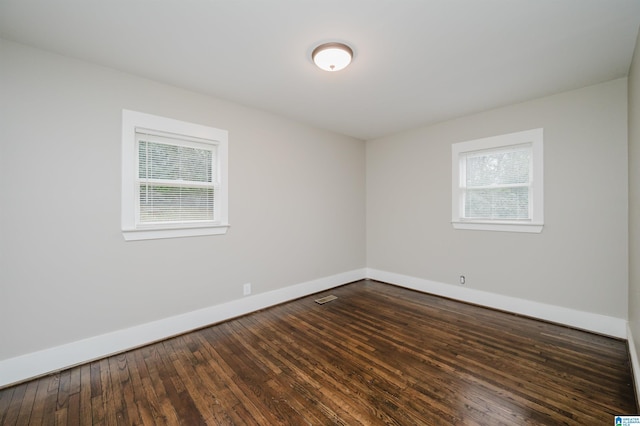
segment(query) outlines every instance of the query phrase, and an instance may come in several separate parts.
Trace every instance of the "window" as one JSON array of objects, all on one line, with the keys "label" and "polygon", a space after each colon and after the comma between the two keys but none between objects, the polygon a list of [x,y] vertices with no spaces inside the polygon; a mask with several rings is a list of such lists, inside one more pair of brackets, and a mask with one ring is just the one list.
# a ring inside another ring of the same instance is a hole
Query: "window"
[{"label": "window", "polygon": [[455,229],[468,229],[538,233],[542,231],[543,223],[543,128],[452,144],[452,223]]},{"label": "window", "polygon": [[204,126],[132,111],[123,110],[122,159],[122,230],[125,240],[134,240],[224,234],[228,230],[227,200],[227,179],[228,135],[226,131]]}]

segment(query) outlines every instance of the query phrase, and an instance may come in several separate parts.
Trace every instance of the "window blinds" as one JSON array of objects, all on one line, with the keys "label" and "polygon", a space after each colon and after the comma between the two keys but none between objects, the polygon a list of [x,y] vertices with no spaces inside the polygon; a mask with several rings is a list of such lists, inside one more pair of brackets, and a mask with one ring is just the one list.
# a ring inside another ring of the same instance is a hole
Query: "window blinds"
[{"label": "window blinds", "polygon": [[491,219],[514,220],[530,219],[530,191],[531,145],[524,145],[493,151],[483,151],[466,154],[462,159],[464,172],[461,181],[464,192],[464,217],[471,219]]},{"label": "window blinds", "polygon": [[215,221],[215,199],[218,183],[216,165],[216,145],[144,134],[137,134],[138,158],[139,223],[165,223],[211,221]]}]

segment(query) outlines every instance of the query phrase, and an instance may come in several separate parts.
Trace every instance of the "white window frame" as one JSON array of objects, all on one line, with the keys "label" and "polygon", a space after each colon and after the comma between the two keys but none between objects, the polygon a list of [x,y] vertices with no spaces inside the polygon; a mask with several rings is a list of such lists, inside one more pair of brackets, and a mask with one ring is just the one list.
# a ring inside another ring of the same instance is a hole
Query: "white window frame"
[{"label": "white window frame", "polygon": [[[127,241],[225,234],[229,228],[228,215],[228,131],[201,125],[129,110],[122,110],[122,179],[121,224],[123,237]],[[215,146],[217,166],[216,194],[214,219],[210,221],[193,221],[170,223],[141,223],[139,219],[138,139],[137,133],[147,133],[162,137],[174,137],[178,140],[190,141],[194,143]]]},{"label": "white window frame", "polygon": [[[457,229],[539,233],[543,231],[544,219],[543,132],[542,128],[530,130],[474,140],[452,144],[452,226]],[[468,218],[464,217],[465,205],[465,159],[467,155],[504,149],[523,145],[530,145],[532,154],[531,158],[529,190],[529,218],[520,220],[501,220]]]}]

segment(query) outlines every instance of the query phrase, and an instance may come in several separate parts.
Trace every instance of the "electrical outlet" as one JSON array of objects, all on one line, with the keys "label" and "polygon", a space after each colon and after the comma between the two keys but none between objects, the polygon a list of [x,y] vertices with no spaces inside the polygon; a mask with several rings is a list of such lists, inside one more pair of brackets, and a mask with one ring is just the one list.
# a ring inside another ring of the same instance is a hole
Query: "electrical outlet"
[{"label": "electrical outlet", "polygon": [[251,283],[247,283],[243,285],[243,295],[248,296],[246,295],[250,295],[252,290],[251,289]]},{"label": "electrical outlet", "polygon": [[464,275],[460,275],[459,280],[460,284],[463,285],[466,283],[466,279]]}]

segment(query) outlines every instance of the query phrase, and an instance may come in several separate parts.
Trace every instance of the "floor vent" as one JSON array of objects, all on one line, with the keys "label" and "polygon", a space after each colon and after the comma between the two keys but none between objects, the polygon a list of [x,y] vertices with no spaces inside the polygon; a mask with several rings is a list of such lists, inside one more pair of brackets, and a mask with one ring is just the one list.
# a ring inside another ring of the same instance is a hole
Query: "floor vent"
[{"label": "floor vent", "polygon": [[320,304],[324,304],[333,300],[337,299],[337,297],[333,295],[328,295],[330,296],[323,297],[315,300],[316,303]]}]

